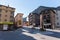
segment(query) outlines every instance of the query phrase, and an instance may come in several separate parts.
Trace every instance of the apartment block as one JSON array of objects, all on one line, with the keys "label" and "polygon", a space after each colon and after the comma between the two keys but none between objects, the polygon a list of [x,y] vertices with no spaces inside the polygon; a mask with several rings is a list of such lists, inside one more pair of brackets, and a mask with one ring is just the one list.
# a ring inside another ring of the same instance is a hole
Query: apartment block
[{"label": "apartment block", "polygon": [[15,17],[15,23],[16,27],[20,28],[21,27],[23,26],[23,14],[21,13],[17,13],[17,15]]},{"label": "apartment block", "polygon": [[[31,13],[39,14],[40,15],[40,17],[37,16],[35,16],[37,18],[38,17],[40,19],[40,28],[42,26],[46,27],[46,28],[56,28],[56,27],[60,27],[60,6],[57,7],[46,7],[46,6],[40,6],[31,12],[29,15],[31,15]],[[31,21],[31,22],[28,23],[32,24],[34,22],[35,19],[34,20],[32,20],[33,18],[32,16],[29,16],[29,21]],[[50,20],[51,23],[47,23],[47,21],[49,22],[48,20]],[[30,17],[32,17],[30,18]],[[46,18],[44,19],[44,18]],[[44,22],[44,21],[46,21]],[[47,17],[48,17],[48,18]],[[48,20],[47,20],[48,19]],[[31,20],[32,20],[32,21]],[[46,23],[45,22],[46,22]],[[42,25],[43,24],[43,25]],[[45,26],[46,25],[46,26]]]},{"label": "apartment block", "polygon": [[36,27],[40,25],[40,17],[39,19],[40,15],[36,13],[30,13],[28,17],[29,17],[29,24],[35,27]]},{"label": "apartment block", "polygon": [[0,30],[9,30],[13,28],[14,20],[14,16],[15,8],[11,7],[8,5],[9,6],[1,5],[0,6]]}]

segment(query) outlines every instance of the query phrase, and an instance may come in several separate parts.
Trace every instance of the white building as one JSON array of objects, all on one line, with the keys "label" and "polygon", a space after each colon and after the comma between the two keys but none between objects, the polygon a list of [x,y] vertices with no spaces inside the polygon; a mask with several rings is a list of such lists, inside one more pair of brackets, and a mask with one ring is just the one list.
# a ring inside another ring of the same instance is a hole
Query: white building
[{"label": "white building", "polygon": [[60,10],[56,10],[55,13],[56,11],[55,18],[55,23],[56,27],[60,27]]}]

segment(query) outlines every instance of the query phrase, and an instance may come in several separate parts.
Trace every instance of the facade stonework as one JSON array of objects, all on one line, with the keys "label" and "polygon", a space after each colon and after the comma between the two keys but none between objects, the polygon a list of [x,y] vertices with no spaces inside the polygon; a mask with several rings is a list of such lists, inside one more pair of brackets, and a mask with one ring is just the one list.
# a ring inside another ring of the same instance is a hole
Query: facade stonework
[{"label": "facade stonework", "polygon": [[[8,29],[11,29],[13,27],[13,24],[14,24],[14,12],[15,12],[15,8],[12,7],[9,7],[9,6],[0,5],[0,25],[2,27],[2,30],[5,30],[5,29],[8,30]],[[6,26],[7,26],[7,27]],[[5,28],[6,27],[6,28]],[[0,28],[1,29],[1,28]]]},{"label": "facade stonework", "polygon": [[15,17],[15,23],[17,26],[18,27],[22,27],[23,25],[23,14],[21,13],[17,13],[17,15]]},{"label": "facade stonework", "polygon": [[[48,10],[45,10],[41,12],[41,15],[40,15],[40,27],[42,28],[42,27],[44,28],[45,26],[46,28],[51,28],[54,29],[55,28],[55,12],[52,11],[52,10],[49,9]],[[49,11],[48,11],[49,10]]]},{"label": "facade stonework", "polygon": [[40,21],[39,17],[40,15],[36,13],[30,13],[29,16],[29,25],[31,25],[35,27],[39,26],[40,25]]}]

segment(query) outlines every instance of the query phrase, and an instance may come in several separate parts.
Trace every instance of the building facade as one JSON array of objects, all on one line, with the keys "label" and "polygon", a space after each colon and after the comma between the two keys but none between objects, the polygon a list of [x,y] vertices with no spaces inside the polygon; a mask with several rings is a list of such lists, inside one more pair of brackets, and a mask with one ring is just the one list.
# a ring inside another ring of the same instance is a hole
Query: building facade
[{"label": "building facade", "polygon": [[15,8],[7,6],[1,5],[0,6],[0,30],[7,30],[12,29],[14,22],[14,16]]},{"label": "building facade", "polygon": [[23,18],[23,25],[26,26],[27,22],[27,17]]},{"label": "building facade", "polygon": [[56,12],[55,17],[55,25],[56,27],[60,27],[60,8],[58,6],[57,9],[54,11]]},{"label": "building facade", "polygon": [[18,28],[23,26],[23,14],[21,13],[17,13],[17,15],[15,17],[15,23]]},{"label": "building facade", "polygon": [[40,27],[43,28],[49,28],[54,29],[55,27],[55,11],[52,9],[46,9],[42,11],[41,10],[40,17]]},{"label": "building facade", "polygon": [[[54,23],[53,22],[51,22],[51,25],[53,25],[54,24],[54,28],[56,28],[56,27],[60,27],[60,6],[59,7],[45,7],[45,6],[39,6],[38,8],[31,12],[31,13],[36,13],[36,14],[39,14],[40,16],[39,18],[41,17],[41,13],[43,10],[45,11],[45,10],[47,10],[47,9],[52,9],[53,11],[50,10],[51,12],[50,12],[50,16],[53,16],[54,15],[54,18],[53,17],[50,17],[50,21],[51,19],[55,19],[53,20],[54,21]],[[33,19],[33,17],[29,16],[29,21],[31,21],[31,25],[33,23],[33,20],[32,20]],[[48,11],[45,12],[44,14],[42,14],[42,15],[46,15],[47,16],[47,14],[49,14]],[[40,27],[42,22],[43,22],[41,21],[42,19],[40,19]],[[28,14],[31,15],[31,14]],[[37,19],[37,16],[36,16]],[[47,14],[46,13],[47,12]],[[52,14],[54,14],[52,15]],[[54,12],[53,11],[54,11]],[[55,13],[54,13],[55,12]],[[31,18],[30,18],[31,17]],[[45,19],[44,19],[45,20]],[[32,20],[32,21],[31,21]],[[45,24],[44,24],[45,25]],[[47,25],[47,24],[46,24]],[[46,27],[47,27],[47,26]],[[52,28],[52,27],[51,28]]]},{"label": "building facade", "polygon": [[36,13],[30,13],[28,17],[29,17],[29,25],[31,25],[35,27],[39,26],[40,25],[40,21],[39,17],[40,15]]}]

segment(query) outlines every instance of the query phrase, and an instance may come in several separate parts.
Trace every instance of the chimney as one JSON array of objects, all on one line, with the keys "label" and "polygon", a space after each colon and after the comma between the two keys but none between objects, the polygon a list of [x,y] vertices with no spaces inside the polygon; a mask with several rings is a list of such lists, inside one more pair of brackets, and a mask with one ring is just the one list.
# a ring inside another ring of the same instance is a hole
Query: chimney
[{"label": "chimney", "polygon": [[9,5],[8,6],[9,8]]}]

